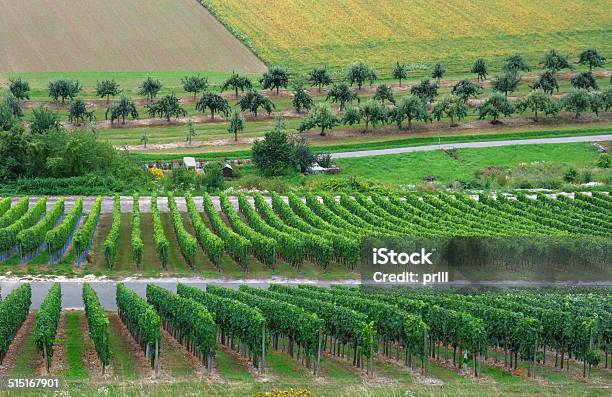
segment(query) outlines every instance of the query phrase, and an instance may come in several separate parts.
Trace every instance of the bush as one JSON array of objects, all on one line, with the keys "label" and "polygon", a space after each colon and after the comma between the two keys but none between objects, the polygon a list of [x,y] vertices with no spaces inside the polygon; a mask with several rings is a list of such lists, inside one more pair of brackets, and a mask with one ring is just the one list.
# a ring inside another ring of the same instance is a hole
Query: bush
[{"label": "bush", "polygon": [[252,149],[252,155],[254,163],[261,173],[267,176],[280,175],[284,173],[289,169],[293,168],[295,162],[294,158],[295,152],[294,145],[290,140],[287,133],[281,128],[276,128],[266,134],[263,141],[256,141]]},{"label": "bush", "polygon": [[330,153],[324,153],[317,156],[317,162],[321,167],[328,168],[332,167],[336,164],[335,163]]},{"label": "bush", "polygon": [[223,164],[219,162],[210,162],[205,165],[204,173],[201,178],[201,182],[203,187],[205,187],[207,191],[218,190],[223,190],[225,182],[223,175]]},{"label": "bush", "polygon": [[612,168],[612,156],[611,156],[607,153],[601,153],[598,158],[596,163],[597,167],[606,169],[611,168]]},{"label": "bush", "polygon": [[568,170],[564,175],[564,179],[565,181],[570,183],[574,183],[578,180],[579,176],[579,174],[577,170],[574,168],[572,167],[568,169]]}]

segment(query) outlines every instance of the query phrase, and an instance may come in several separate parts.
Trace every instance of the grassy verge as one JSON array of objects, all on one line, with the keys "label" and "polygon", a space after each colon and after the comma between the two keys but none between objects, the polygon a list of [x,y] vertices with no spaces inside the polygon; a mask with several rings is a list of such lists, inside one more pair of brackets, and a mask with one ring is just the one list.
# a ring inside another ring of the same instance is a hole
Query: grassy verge
[{"label": "grassy verge", "polygon": [[65,345],[65,355],[68,368],[64,375],[67,380],[83,379],[87,379],[88,375],[88,371],[84,364],[83,360],[84,346],[82,337],[88,337],[85,335],[81,335],[81,321],[83,321],[84,312],[80,311],[69,311],[65,313],[65,327],[66,339],[64,343]]}]

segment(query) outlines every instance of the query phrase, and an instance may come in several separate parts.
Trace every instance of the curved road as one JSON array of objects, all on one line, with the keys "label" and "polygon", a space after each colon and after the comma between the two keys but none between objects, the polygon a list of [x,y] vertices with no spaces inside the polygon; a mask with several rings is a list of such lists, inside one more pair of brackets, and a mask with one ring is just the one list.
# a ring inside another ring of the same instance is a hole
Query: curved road
[{"label": "curved road", "polygon": [[334,153],[331,154],[332,158],[348,158],[363,157],[418,152],[440,150],[446,150],[458,148],[482,148],[521,145],[542,144],[576,143],[579,142],[597,142],[612,141],[612,135],[595,135],[591,136],[578,136],[551,138],[536,138],[530,139],[508,140],[488,141],[430,145],[393,148]]}]

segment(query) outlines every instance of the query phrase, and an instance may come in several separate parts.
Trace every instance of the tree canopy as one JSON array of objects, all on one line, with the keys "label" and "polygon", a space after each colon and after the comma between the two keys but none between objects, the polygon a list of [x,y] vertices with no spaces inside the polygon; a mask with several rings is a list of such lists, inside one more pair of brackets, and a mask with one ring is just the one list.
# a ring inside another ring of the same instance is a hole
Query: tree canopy
[{"label": "tree canopy", "polygon": [[166,95],[159,100],[147,106],[147,111],[150,117],[156,117],[165,118],[169,122],[171,117],[177,118],[181,117],[185,117],[187,113],[181,105],[179,100],[173,92],[172,94]]},{"label": "tree canopy", "polygon": [[531,66],[525,60],[522,55],[518,54],[514,54],[507,58],[503,68],[505,72],[511,72],[516,73],[521,72],[527,72],[531,70]]},{"label": "tree canopy", "polygon": [[532,89],[542,89],[546,94],[552,95],[555,90],[558,92],[559,90],[559,86],[557,80],[555,71],[550,69],[544,71],[534,82],[531,86]]},{"label": "tree canopy", "polygon": [[32,134],[41,134],[53,129],[60,129],[61,127],[59,115],[58,113],[49,109],[48,107],[42,105],[32,110],[32,117],[30,121],[30,130]]},{"label": "tree canopy", "polygon": [[439,85],[440,81],[443,77],[446,72],[446,68],[445,67],[441,62],[437,62],[434,66],[431,74],[432,78],[436,79]]},{"label": "tree canopy", "polygon": [[430,120],[430,117],[424,102],[419,97],[412,95],[408,95],[401,98],[398,103],[392,114],[394,120],[401,130],[404,119],[408,121],[408,129],[410,129],[413,120],[418,120],[426,122]]},{"label": "tree canopy", "polygon": [[110,105],[107,109],[104,117],[108,120],[110,115],[111,124],[113,124],[115,120],[119,120],[121,118],[123,124],[125,124],[126,117],[130,117],[133,119],[137,119],[139,116],[137,109],[134,102],[126,95],[122,95],[119,101]]},{"label": "tree canopy", "polygon": [[237,139],[238,133],[243,131],[245,127],[245,123],[244,119],[239,111],[235,110],[231,113],[229,119],[229,123],[227,131],[230,133],[234,134],[235,141],[239,140]]},{"label": "tree canopy", "polygon": [[279,175],[285,172],[294,166],[294,146],[289,137],[283,125],[281,124],[266,133],[263,140],[257,140],[252,147],[252,152],[253,162],[263,175],[270,176]]},{"label": "tree canopy", "polygon": [[397,61],[393,68],[392,73],[393,78],[398,80],[399,81],[399,85],[401,88],[402,84],[402,80],[406,79],[408,76],[408,66],[405,64],[401,64]]},{"label": "tree canopy", "polygon": [[455,126],[455,120],[459,121],[463,118],[467,117],[468,113],[468,109],[463,98],[456,95],[446,95],[437,103],[432,110],[432,115],[436,120],[440,121],[443,117],[447,117],[451,119],[451,126]]},{"label": "tree canopy", "polygon": [[222,113],[225,117],[230,113],[231,107],[226,99],[220,95],[215,93],[207,92],[197,101],[195,108],[199,111],[204,112],[209,108],[211,115],[211,119],[214,119],[215,113]]},{"label": "tree canopy", "polygon": [[107,80],[96,81],[96,96],[102,98],[106,97],[108,105],[111,96],[116,96],[119,92],[120,88],[114,79],[105,79]]},{"label": "tree canopy", "polygon": [[544,57],[541,63],[545,69],[548,69],[552,70],[557,71],[564,69],[573,69],[573,67],[570,63],[567,56],[565,56],[559,53],[554,49],[550,49]]},{"label": "tree canopy", "polygon": [[347,83],[340,83],[332,86],[327,95],[326,100],[331,100],[332,103],[339,103],[341,112],[347,103],[351,103],[355,101],[359,102],[359,99],[356,93],[353,93]]},{"label": "tree canopy", "polygon": [[264,95],[257,91],[249,90],[240,100],[238,103],[242,111],[250,111],[256,118],[260,108],[264,109],[269,116],[275,108],[275,106],[270,99],[270,98]]},{"label": "tree canopy", "polygon": [[316,103],[312,110],[302,121],[298,128],[298,131],[303,132],[316,127],[320,128],[320,135],[325,136],[327,130],[330,130],[340,122],[339,118],[333,113],[329,105],[322,103]]},{"label": "tree canopy", "polygon": [[139,87],[139,94],[148,98],[149,102],[152,102],[162,88],[162,85],[160,81],[151,77],[147,77],[141,84]]},{"label": "tree canopy", "polygon": [[414,95],[421,99],[425,103],[431,103],[435,98],[438,94],[438,87],[435,83],[431,83],[430,79],[423,79],[419,84],[412,87],[410,91],[412,95]]},{"label": "tree canopy", "polygon": [[531,91],[528,95],[521,99],[517,104],[517,110],[521,112],[528,110],[534,112],[535,120],[538,121],[538,112],[543,112],[546,116],[553,115],[557,115],[559,112],[559,105],[554,99],[543,90],[540,88]]},{"label": "tree canopy", "polygon": [[233,72],[231,76],[221,84],[221,93],[229,89],[233,89],[235,92],[235,97],[238,98],[238,91],[244,92],[246,90],[252,90],[252,83],[250,79],[246,76],[242,76]]},{"label": "tree canopy", "polygon": [[9,79],[9,89],[13,96],[20,100],[24,100],[29,99],[29,95],[30,87],[29,83],[21,78],[17,78],[15,79]]},{"label": "tree canopy", "polygon": [[314,102],[312,96],[304,89],[303,82],[299,81],[294,84],[292,104],[298,113],[301,113],[303,109],[308,110],[312,108]]},{"label": "tree canopy", "polygon": [[355,83],[360,91],[362,86],[367,82],[373,83],[378,77],[376,71],[372,68],[362,61],[358,61],[351,64],[347,69],[345,77],[351,86]]},{"label": "tree canopy", "polygon": [[284,68],[275,66],[276,67],[270,67],[268,71],[265,72],[260,80],[260,83],[264,89],[275,89],[277,96],[279,93],[279,88],[287,88],[289,81],[289,75],[288,71]]},{"label": "tree canopy", "polygon": [[382,105],[386,101],[388,101],[393,104],[396,102],[392,92],[392,90],[390,86],[385,84],[380,84],[377,88],[373,97],[376,100],[381,101]]},{"label": "tree canopy", "polygon": [[499,93],[494,93],[491,97],[487,98],[484,103],[480,105],[477,109],[479,115],[479,119],[484,119],[491,116],[492,120],[491,123],[497,123],[500,117],[507,117],[513,114],[515,110],[514,105],[508,101],[507,97]]},{"label": "tree canopy", "polygon": [[306,77],[312,86],[317,86],[320,93],[323,86],[326,86],[332,84],[332,78],[326,67],[318,67],[308,72],[307,77]]},{"label": "tree canopy", "polygon": [[483,58],[477,58],[474,62],[472,66],[471,71],[472,73],[476,73],[479,81],[481,80],[485,80],[488,74],[488,70],[486,62]]},{"label": "tree canopy", "polygon": [[592,48],[584,51],[579,55],[578,63],[584,65],[588,65],[590,71],[595,67],[601,67],[605,64],[606,58],[599,54],[596,48]]},{"label": "tree canopy", "polygon": [[64,104],[66,99],[71,99],[75,98],[77,94],[81,91],[82,87],[80,83],[75,80],[60,79],[58,80],[50,81],[48,85],[49,96],[55,101],[61,98],[62,105]]},{"label": "tree canopy", "polygon": [[451,91],[452,94],[457,96],[465,103],[471,97],[475,97],[482,92],[482,87],[468,79],[464,79],[456,83],[453,87]]},{"label": "tree canopy", "polygon": [[573,88],[580,88],[597,90],[598,88],[597,80],[593,74],[590,70],[588,71],[581,72],[572,77],[570,81]]},{"label": "tree canopy", "polygon": [[90,121],[94,120],[95,114],[93,110],[88,110],[87,105],[82,98],[75,98],[70,104],[68,111],[69,121],[73,124],[83,123],[86,119]]},{"label": "tree canopy", "polygon": [[513,92],[517,88],[521,81],[521,77],[516,73],[508,72],[496,77],[492,82],[492,89],[499,92],[503,92],[506,97],[509,92]]},{"label": "tree canopy", "polygon": [[195,100],[198,93],[203,92],[208,88],[208,79],[199,75],[192,75],[190,76],[184,76],[181,80],[183,88],[186,92],[193,93],[193,99]]}]

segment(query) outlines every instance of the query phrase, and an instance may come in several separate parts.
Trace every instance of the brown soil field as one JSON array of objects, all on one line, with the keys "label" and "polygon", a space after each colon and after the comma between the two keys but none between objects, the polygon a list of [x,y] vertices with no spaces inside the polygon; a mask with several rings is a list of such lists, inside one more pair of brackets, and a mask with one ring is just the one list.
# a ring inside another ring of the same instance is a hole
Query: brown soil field
[{"label": "brown soil field", "polygon": [[86,71],[193,70],[225,71],[230,70],[257,73],[264,71],[266,67],[256,56],[221,25],[208,11],[195,0],[106,0],[102,1],[90,0],[0,0],[0,72]]}]

